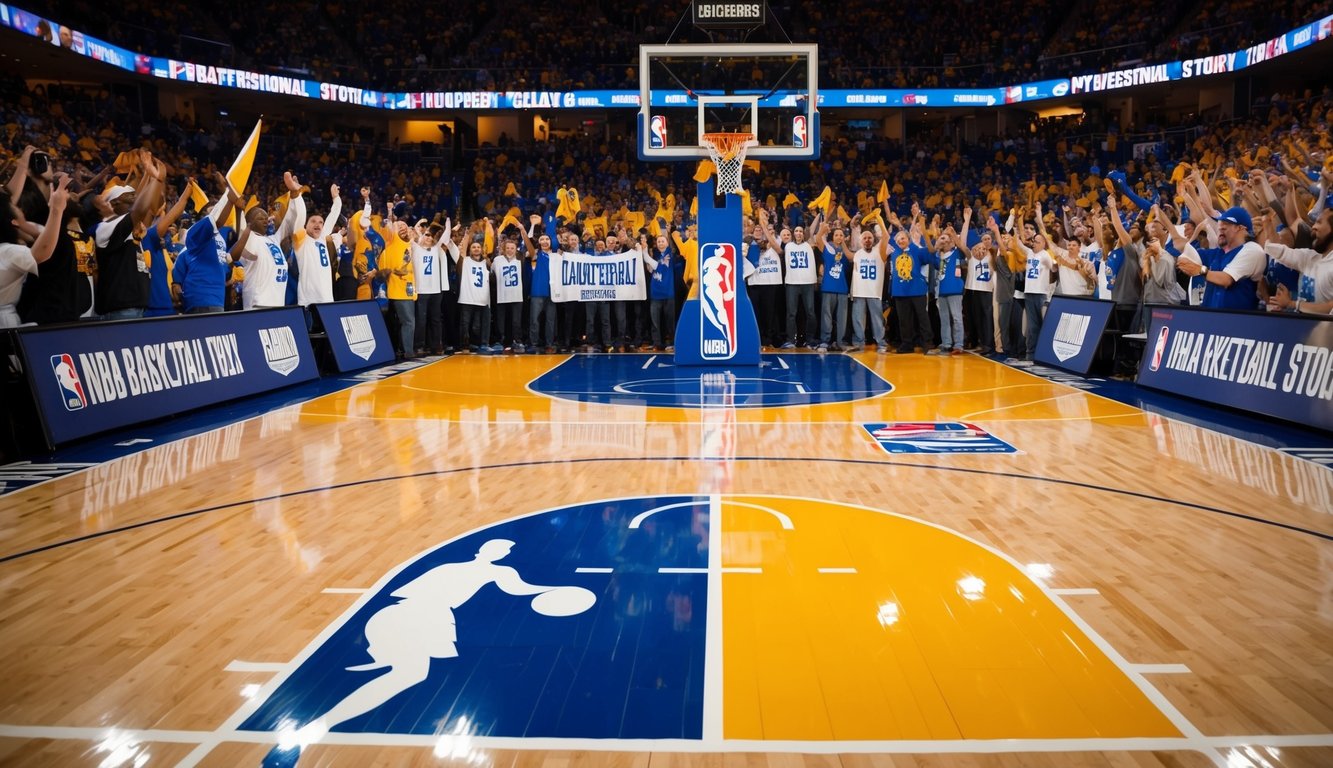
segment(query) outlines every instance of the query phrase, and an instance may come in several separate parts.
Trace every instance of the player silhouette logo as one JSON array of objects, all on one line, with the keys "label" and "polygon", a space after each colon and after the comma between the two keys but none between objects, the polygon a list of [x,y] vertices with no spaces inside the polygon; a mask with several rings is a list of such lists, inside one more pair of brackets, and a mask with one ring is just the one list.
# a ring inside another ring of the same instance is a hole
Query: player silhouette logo
[{"label": "player silhouette logo", "polygon": [[707,244],[701,251],[705,256],[700,266],[700,306],[705,322],[701,323],[702,355],[703,359],[727,359],[734,356],[736,345],[736,252],[734,244]]},{"label": "player silhouette logo", "polygon": [[371,711],[428,678],[432,660],[458,657],[454,611],[491,583],[506,593],[515,596],[534,595],[530,608],[544,616],[561,617],[577,615],[590,609],[597,601],[594,592],[578,586],[543,586],[526,583],[515,568],[498,563],[512,551],[514,541],[493,538],[481,545],[472,561],[442,564],[395,589],[390,596],[400,599],[369,617],[364,630],[371,662],[347,667],[347,671],[358,673],[389,670],[361,685],[323,714],[296,731],[295,745],[280,745],[270,752],[265,765],[294,765],[301,746],[316,742],[333,727]]},{"label": "player silhouette logo", "polygon": [[51,363],[58,386],[62,394],[62,402],[68,411],[80,410],[87,406],[87,397],[74,365],[71,355],[67,354],[51,355]]}]

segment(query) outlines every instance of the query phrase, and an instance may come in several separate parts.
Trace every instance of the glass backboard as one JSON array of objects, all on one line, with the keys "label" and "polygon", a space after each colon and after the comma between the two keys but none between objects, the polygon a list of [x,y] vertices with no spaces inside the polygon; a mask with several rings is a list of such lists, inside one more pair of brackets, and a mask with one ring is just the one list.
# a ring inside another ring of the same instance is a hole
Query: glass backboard
[{"label": "glass backboard", "polygon": [[645,160],[690,160],[709,156],[698,140],[702,133],[748,131],[755,134],[758,145],[747,150],[750,158],[812,159],[819,154],[817,71],[817,44],[681,44],[640,46],[640,74],[639,157]]}]

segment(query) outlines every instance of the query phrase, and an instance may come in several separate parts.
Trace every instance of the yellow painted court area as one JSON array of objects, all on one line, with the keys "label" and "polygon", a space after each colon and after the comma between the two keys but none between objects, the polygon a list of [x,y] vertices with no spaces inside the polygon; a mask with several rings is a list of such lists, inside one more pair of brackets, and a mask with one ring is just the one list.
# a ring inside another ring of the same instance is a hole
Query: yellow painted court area
[{"label": "yellow painted court area", "polygon": [[[1179,737],[1179,731],[1036,583],[1010,561],[962,536],[913,519],[830,502],[756,496],[723,498],[723,568],[761,569],[761,573],[724,571],[724,736],[729,739],[810,740],[1033,739]],[[784,531],[775,515],[742,504],[769,507],[789,517],[794,528]]]}]

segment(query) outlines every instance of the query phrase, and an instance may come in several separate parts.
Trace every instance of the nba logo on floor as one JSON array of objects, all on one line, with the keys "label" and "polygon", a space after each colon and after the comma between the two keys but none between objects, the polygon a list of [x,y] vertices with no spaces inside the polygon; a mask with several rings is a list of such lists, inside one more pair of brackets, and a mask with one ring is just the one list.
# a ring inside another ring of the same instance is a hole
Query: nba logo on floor
[{"label": "nba logo on floor", "polygon": [[957,422],[900,422],[883,424],[867,424],[863,426],[885,451],[892,454],[1017,453],[1016,448],[973,424]]},{"label": "nba logo on floor", "polygon": [[807,117],[804,115],[795,115],[793,118],[793,135],[792,142],[794,147],[799,148],[803,148],[807,146],[808,134]]},{"label": "nba logo on floor", "polygon": [[667,127],[665,115],[652,115],[650,125],[650,148],[655,149],[662,149],[666,147],[667,139]]},{"label": "nba logo on floor", "polygon": [[701,355],[704,360],[725,360],[734,357],[736,346],[736,315],[737,247],[730,243],[709,243],[700,248],[701,260],[700,269]]},{"label": "nba logo on floor", "polygon": [[52,355],[50,359],[56,381],[62,393],[62,400],[66,409],[70,411],[81,410],[87,406],[87,398],[71,355],[67,354]]},{"label": "nba logo on floor", "polygon": [[1169,326],[1163,326],[1160,331],[1154,347],[1153,355],[1150,364],[1150,370],[1155,371],[1159,370],[1166,348],[1166,344],[1169,334]]}]

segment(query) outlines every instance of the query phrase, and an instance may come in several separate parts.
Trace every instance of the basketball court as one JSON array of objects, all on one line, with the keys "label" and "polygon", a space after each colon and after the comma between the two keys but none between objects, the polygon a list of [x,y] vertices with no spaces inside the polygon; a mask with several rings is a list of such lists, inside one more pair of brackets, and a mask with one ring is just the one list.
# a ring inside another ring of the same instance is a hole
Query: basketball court
[{"label": "basketball court", "polygon": [[[1013,765],[1323,765],[1333,758],[1330,653],[1333,474],[1327,468],[975,357],[765,354],[762,383],[701,374],[667,392],[651,355],[454,357],[123,458],[7,497],[2,638],[8,678],[0,730],[0,758],[10,765],[258,765],[277,748],[300,745],[300,764],[465,764],[727,762],[731,753],[816,763]],[[565,616],[488,583],[453,607],[457,654],[431,656],[426,678],[306,743],[302,728],[380,672],[347,670],[373,663],[366,624],[431,567],[469,563],[494,538],[514,543],[499,561],[528,584],[588,590],[595,602]],[[968,424],[967,436],[992,435],[1016,450],[990,453],[929,435],[923,423]]]}]

